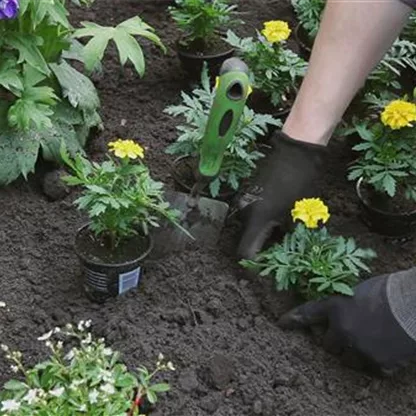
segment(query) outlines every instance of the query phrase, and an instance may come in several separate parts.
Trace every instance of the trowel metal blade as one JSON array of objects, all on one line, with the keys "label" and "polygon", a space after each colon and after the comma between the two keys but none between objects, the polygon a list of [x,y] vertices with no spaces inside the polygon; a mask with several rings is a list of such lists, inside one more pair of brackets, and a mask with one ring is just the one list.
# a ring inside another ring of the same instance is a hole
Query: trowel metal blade
[{"label": "trowel metal blade", "polygon": [[171,204],[171,208],[177,209],[181,212],[180,225],[186,229],[195,239],[194,241],[180,229],[174,225],[168,224],[164,224],[155,234],[156,246],[160,247],[163,252],[179,250],[190,244],[194,243],[212,246],[216,245],[220,237],[229,208],[227,203],[204,197],[199,197],[197,205],[193,208],[189,207],[190,196],[184,193],[173,191],[165,191],[165,199]]}]

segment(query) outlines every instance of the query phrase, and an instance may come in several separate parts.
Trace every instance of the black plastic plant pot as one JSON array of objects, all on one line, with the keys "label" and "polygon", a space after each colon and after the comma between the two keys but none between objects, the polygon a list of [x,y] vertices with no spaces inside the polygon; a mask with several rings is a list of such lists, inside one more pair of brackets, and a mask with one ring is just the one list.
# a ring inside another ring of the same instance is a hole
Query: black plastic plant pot
[{"label": "black plastic plant pot", "polygon": [[[173,163],[171,169],[173,178],[177,187],[177,190],[187,193],[191,192],[192,188],[196,181],[197,167],[197,159],[190,156],[181,156],[176,159]],[[237,192],[230,188],[220,191],[219,195],[215,199],[223,201],[229,201],[235,196]],[[203,190],[200,194],[205,197],[212,198],[212,196],[208,190]]]},{"label": "black plastic plant pot", "polygon": [[119,296],[129,291],[137,288],[140,282],[143,271],[143,262],[153,249],[153,239],[149,236],[138,235],[131,238],[122,249],[117,249],[118,253],[112,258],[105,259],[103,253],[110,252],[103,249],[103,245],[96,239],[94,235],[89,229],[89,223],[78,229],[75,240],[75,251],[80,261],[83,271],[83,283],[86,295],[90,300],[100,303],[110,298]]},{"label": "black plastic plant pot", "polygon": [[301,51],[300,55],[306,60],[309,60],[312,52],[313,43],[306,32],[303,28],[299,22],[295,29],[294,34],[296,41],[300,47]]},{"label": "black plastic plant pot", "polygon": [[377,193],[371,187],[366,185],[361,177],[356,184],[356,192],[358,197],[362,220],[368,226],[370,230],[384,236],[395,238],[408,238],[415,234],[416,230],[416,209],[409,212],[390,212],[380,207],[381,203]]},{"label": "black plastic plant pot", "polygon": [[185,46],[184,41],[180,39],[177,43],[177,53],[182,67],[188,74],[192,80],[200,80],[202,70],[205,61],[207,63],[209,74],[211,78],[215,78],[219,73],[219,71],[224,61],[230,58],[234,55],[235,49],[231,47],[220,38],[219,37],[220,42],[219,42],[223,50],[216,52],[202,52],[198,51],[193,48]]}]

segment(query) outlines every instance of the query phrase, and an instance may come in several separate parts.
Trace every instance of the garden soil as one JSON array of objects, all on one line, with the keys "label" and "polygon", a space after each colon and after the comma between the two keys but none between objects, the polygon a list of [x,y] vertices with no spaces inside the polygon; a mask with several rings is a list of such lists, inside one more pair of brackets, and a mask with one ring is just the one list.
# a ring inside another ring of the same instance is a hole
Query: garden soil
[{"label": "garden soil", "polygon": [[[140,364],[151,365],[160,351],[174,362],[177,370],[166,378],[172,383],[172,391],[162,397],[154,416],[249,416],[254,415],[277,416],[367,416],[416,415],[416,367],[411,367],[390,379],[378,379],[343,367],[339,361],[321,349],[322,331],[281,331],[276,324],[278,317],[297,302],[288,295],[276,293],[270,280],[248,276],[237,266],[234,253],[240,230],[237,219],[232,221],[225,228],[222,241],[216,249],[193,247],[187,251],[148,261],[142,283],[138,291],[99,305],[88,302],[80,284],[80,268],[73,249],[75,231],[87,220],[71,206],[78,193],[73,192],[61,201],[50,202],[42,194],[37,176],[21,181],[0,190],[0,301],[6,302],[6,308],[0,308],[0,341],[22,351],[29,366],[47,355],[45,347],[35,339],[53,327],[92,318],[94,334],[107,338],[112,347],[121,351],[127,364],[133,368]],[[171,158],[164,154],[164,147],[175,139],[174,121],[162,111],[169,104],[177,103],[180,91],[187,86],[187,77],[180,69],[173,47],[178,35],[167,16],[166,5],[158,0],[97,0],[95,6],[86,12],[76,11],[74,21],[93,20],[103,24],[114,24],[137,13],[155,27],[169,48],[165,57],[155,48],[146,44],[147,74],[142,81],[129,69],[120,71],[114,50],[106,58],[103,75],[94,77],[102,99],[102,113],[107,129],[88,147],[91,158],[102,159],[108,141],[117,137],[137,139],[147,147],[146,158],[155,176],[172,186],[169,170]],[[329,162],[322,189],[331,211],[331,232],[354,236],[362,246],[376,249],[378,257],[373,264],[374,275],[411,267],[415,263],[415,241],[399,244],[370,233],[359,221],[354,187],[345,180],[347,165],[353,156],[345,141],[334,139],[330,147]],[[248,33],[263,21],[278,18],[294,22],[289,4],[281,1],[246,0],[239,5],[248,24],[242,31]],[[8,362],[0,356],[0,383],[13,376]]]}]

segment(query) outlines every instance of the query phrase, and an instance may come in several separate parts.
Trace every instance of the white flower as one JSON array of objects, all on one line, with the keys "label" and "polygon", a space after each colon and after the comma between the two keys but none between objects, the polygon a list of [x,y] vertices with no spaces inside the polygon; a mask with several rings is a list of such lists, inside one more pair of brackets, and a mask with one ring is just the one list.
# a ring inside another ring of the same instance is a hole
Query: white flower
[{"label": "white flower", "polygon": [[175,368],[172,362],[169,361],[167,364],[167,368],[172,371],[175,371]]},{"label": "white flower", "polygon": [[63,347],[63,342],[62,341],[58,341],[57,345],[57,349],[62,349]]},{"label": "white flower", "polygon": [[90,328],[92,323],[92,321],[91,320],[87,320],[85,323],[85,327],[88,328]]},{"label": "white flower", "polygon": [[110,395],[115,393],[115,389],[113,385],[109,383],[108,383],[104,385],[99,388],[105,393]]},{"label": "white flower", "polygon": [[74,358],[75,354],[75,350],[74,348],[72,349],[66,354],[64,358],[67,360],[72,360]]},{"label": "white flower", "polygon": [[1,346],[1,348],[4,352],[8,352],[9,351],[9,347],[7,345],[1,344],[0,348]]},{"label": "white flower", "polygon": [[55,327],[54,332],[55,333],[60,333],[61,331],[61,329],[59,327]]},{"label": "white flower", "polygon": [[74,390],[78,388],[83,382],[83,380],[75,380],[71,383],[70,388]]},{"label": "white flower", "polygon": [[104,348],[103,351],[103,355],[106,356],[111,356],[113,354],[113,350],[110,348]]},{"label": "white flower", "polygon": [[63,387],[59,387],[49,391],[49,394],[55,397],[59,397],[63,394],[65,389]]},{"label": "white flower", "polygon": [[90,344],[92,341],[92,337],[91,333],[87,333],[87,336],[80,342],[83,344]]},{"label": "white flower", "polygon": [[14,411],[19,410],[20,406],[20,403],[15,400],[5,400],[1,402],[2,406],[1,411],[5,412],[8,411]]},{"label": "white flower", "polygon": [[36,402],[38,398],[37,396],[38,392],[37,389],[30,389],[27,394],[23,397],[23,400],[27,402],[30,405]]},{"label": "white flower", "polygon": [[52,330],[48,332],[41,336],[36,339],[39,341],[45,341],[49,339],[52,335],[54,331]]},{"label": "white flower", "polygon": [[53,347],[53,345],[51,341],[46,341],[45,343],[46,347],[51,348]]},{"label": "white flower", "polygon": [[163,361],[164,359],[164,355],[161,353],[159,353],[158,358],[159,361]]},{"label": "white flower", "polygon": [[19,371],[19,367],[15,365],[13,365],[12,364],[11,369],[13,373],[18,373]]},{"label": "white flower", "polygon": [[112,382],[113,380],[113,375],[111,371],[101,369],[100,372],[100,377],[106,382]]},{"label": "white flower", "polygon": [[2,301],[0,301],[0,308],[5,308],[6,307],[6,303]]},{"label": "white flower", "polygon": [[80,412],[86,412],[87,410],[87,406],[84,404],[80,406],[79,409]]},{"label": "white flower", "polygon": [[98,399],[99,393],[95,388],[94,390],[90,392],[88,397],[91,404],[94,404],[98,402]]}]

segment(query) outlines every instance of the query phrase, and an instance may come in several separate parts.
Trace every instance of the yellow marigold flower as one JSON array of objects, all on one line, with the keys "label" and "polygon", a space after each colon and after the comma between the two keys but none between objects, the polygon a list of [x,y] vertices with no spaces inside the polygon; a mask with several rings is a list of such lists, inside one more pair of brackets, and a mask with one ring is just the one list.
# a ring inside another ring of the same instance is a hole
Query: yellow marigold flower
[{"label": "yellow marigold flower", "polygon": [[317,198],[308,198],[296,202],[294,207],[291,212],[293,221],[300,220],[305,224],[307,228],[317,228],[320,221],[323,223],[327,222],[330,216],[327,206],[323,203],[321,199]]},{"label": "yellow marigold flower", "polygon": [[144,157],[144,149],[140,145],[136,143],[132,140],[126,140],[118,139],[117,141],[111,142],[108,145],[111,152],[113,152],[116,157],[121,158],[137,159],[137,157],[142,158]]},{"label": "yellow marigold flower", "polygon": [[264,35],[268,42],[275,43],[283,41],[289,38],[291,31],[287,22],[279,20],[269,21],[264,23],[264,28],[261,33]]},{"label": "yellow marigold flower", "polygon": [[217,76],[215,82],[215,87],[213,88],[217,89],[218,89],[218,88],[220,84],[220,78],[221,77]]},{"label": "yellow marigold flower", "polygon": [[252,94],[253,90],[252,86],[250,85],[248,86],[247,97],[251,94]]},{"label": "yellow marigold flower", "polygon": [[387,105],[381,115],[381,120],[383,124],[389,127],[394,130],[412,126],[412,122],[416,121],[416,105],[412,103],[402,100],[394,100]]}]

